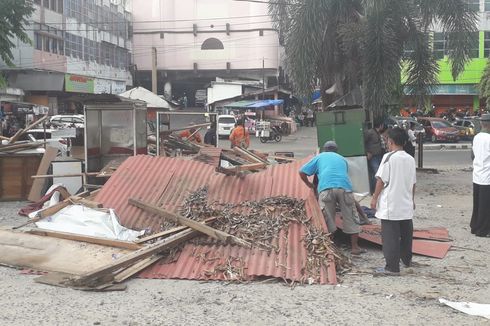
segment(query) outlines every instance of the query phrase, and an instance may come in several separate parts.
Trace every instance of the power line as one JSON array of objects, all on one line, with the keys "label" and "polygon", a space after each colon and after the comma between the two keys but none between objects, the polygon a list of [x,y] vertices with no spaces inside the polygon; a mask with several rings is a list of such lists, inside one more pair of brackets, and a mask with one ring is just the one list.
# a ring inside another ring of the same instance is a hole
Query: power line
[{"label": "power line", "polygon": [[[123,24],[130,23],[134,24],[159,23],[187,22],[194,22],[203,21],[233,19],[243,19],[263,17],[271,17],[267,14],[262,15],[257,15],[239,16],[221,17],[205,18],[185,19],[163,20],[139,20],[141,21],[136,20],[130,21],[126,20],[122,21],[114,21],[111,23],[119,23]],[[42,22],[45,24],[61,25],[66,24],[107,24],[112,22],[100,21],[95,21],[93,22],[80,22],[70,23],[48,22]],[[31,23],[40,23],[35,21],[28,21]],[[64,15],[67,17],[73,18],[74,17]]]}]

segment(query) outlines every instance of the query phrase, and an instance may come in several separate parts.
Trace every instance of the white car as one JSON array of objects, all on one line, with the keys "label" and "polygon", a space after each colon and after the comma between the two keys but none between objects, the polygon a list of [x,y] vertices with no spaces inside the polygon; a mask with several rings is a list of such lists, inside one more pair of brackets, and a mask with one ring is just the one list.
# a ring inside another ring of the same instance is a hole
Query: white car
[{"label": "white car", "polygon": [[235,116],[231,115],[219,115],[217,119],[217,123],[218,135],[221,136],[228,136],[230,135],[232,130],[235,126],[236,122],[236,120]]},{"label": "white car", "polygon": [[50,118],[50,122],[52,127],[59,128],[84,128],[84,116],[82,115],[55,115]]}]

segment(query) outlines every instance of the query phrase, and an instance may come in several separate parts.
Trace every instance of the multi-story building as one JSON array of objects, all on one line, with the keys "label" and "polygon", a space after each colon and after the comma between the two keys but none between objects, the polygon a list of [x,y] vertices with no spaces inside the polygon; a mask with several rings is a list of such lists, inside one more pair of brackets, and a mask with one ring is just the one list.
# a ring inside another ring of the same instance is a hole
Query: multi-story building
[{"label": "multi-story building", "polygon": [[180,97],[186,94],[190,105],[194,104],[196,90],[205,89],[205,85],[219,77],[226,80],[239,79],[265,81],[266,86],[276,86],[282,79],[281,57],[283,53],[278,34],[274,29],[269,15],[267,2],[251,2],[228,0],[139,0],[134,0],[132,10],[134,27],[133,31],[134,61],[136,71],[134,83],[152,90],[152,65],[156,64],[158,93]]},{"label": "multi-story building", "polygon": [[[433,53],[438,60],[440,71],[438,78],[440,83],[433,86],[433,94],[427,104],[427,106],[434,106],[436,110],[435,114],[442,114],[452,108],[459,111],[466,111],[475,112],[485,107],[484,101],[481,101],[477,87],[481,78],[488,59],[490,56],[490,0],[467,0],[468,6],[478,12],[479,19],[478,26],[478,31],[472,35],[474,45],[471,52],[472,60],[466,65],[465,70],[456,80],[452,80],[451,67],[448,60],[447,38],[438,26],[436,25],[432,34]],[[407,108],[413,108],[416,102],[413,98],[407,97],[405,103]]]},{"label": "multi-story building", "polygon": [[127,0],[34,0],[35,11],[29,19],[30,24],[25,28],[33,44],[26,44],[18,40],[16,41],[17,47],[13,50],[15,67],[9,67],[0,61],[0,68],[6,76],[9,87],[21,89],[25,94],[24,100],[30,102],[48,106],[52,109],[52,113],[63,112],[73,112],[76,108],[70,100],[74,93],[104,94],[102,93],[116,94],[123,93],[132,82],[130,70],[131,58],[130,52],[132,47],[130,36],[131,28],[131,3]]}]

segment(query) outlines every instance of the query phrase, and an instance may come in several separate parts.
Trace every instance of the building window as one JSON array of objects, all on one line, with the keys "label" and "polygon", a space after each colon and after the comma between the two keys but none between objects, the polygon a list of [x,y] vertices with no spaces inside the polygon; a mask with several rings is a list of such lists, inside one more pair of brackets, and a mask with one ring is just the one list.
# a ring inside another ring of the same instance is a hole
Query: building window
[{"label": "building window", "polygon": [[43,41],[44,39],[43,43],[44,47],[43,49],[45,52],[49,52],[50,50],[50,41],[49,37],[45,36],[43,36]]},{"label": "building window", "polygon": [[479,12],[480,10],[480,1],[478,0],[466,0],[467,6],[469,9],[474,11]]},{"label": "building window", "polygon": [[57,12],[58,12],[62,14],[63,12],[63,0],[58,0]]},{"label": "building window", "polygon": [[446,52],[445,48],[446,44],[446,38],[444,34],[445,33],[434,33],[433,42],[433,52],[435,59],[443,59]]},{"label": "building window", "polygon": [[485,33],[484,31],[484,56],[485,58],[489,58],[490,56],[490,31],[486,31]]},{"label": "building window", "polygon": [[[442,59],[449,54],[449,49],[448,45],[450,40],[448,39],[448,35],[443,33],[434,33],[433,42],[433,54],[436,59]],[[472,45],[470,51],[470,58],[479,58],[479,32],[473,32],[471,36]]]},{"label": "building window", "polygon": [[43,49],[43,36],[37,33],[34,34],[35,40],[35,48],[42,51]]},{"label": "building window", "polygon": [[50,42],[51,47],[51,51],[50,52],[57,54],[58,52],[58,40],[54,39],[51,39]]},{"label": "building window", "polygon": [[485,0],[485,4],[484,9],[486,12],[490,11],[490,0]]},{"label": "building window", "polygon": [[224,49],[224,45],[223,44],[219,39],[213,38],[208,38],[203,42],[201,46],[201,50],[217,50]]}]

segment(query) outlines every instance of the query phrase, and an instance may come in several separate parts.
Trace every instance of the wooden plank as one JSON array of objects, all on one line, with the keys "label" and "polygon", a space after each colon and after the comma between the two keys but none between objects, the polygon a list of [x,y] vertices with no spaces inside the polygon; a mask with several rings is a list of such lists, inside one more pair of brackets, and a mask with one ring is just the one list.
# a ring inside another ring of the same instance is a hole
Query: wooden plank
[{"label": "wooden plank", "polygon": [[234,236],[222,231],[215,229],[209,226],[193,220],[171,213],[160,208],[154,205],[149,204],[137,199],[131,198],[128,200],[129,204],[133,205],[146,211],[174,221],[182,225],[185,225],[191,228],[223,242],[226,244],[234,244],[242,246],[247,248],[251,248],[251,244],[244,240]]},{"label": "wooden plank", "polygon": [[120,258],[109,264],[84,274],[73,280],[71,286],[88,286],[93,287],[105,283],[114,278],[113,272],[126,268],[142,260],[151,256],[173,248],[184,242],[189,240],[198,235],[199,232],[192,230],[185,230],[162,240],[154,244]]},{"label": "wooden plank", "polygon": [[65,239],[56,238],[36,235],[23,232],[17,232],[9,230],[0,230],[0,264],[49,272],[61,272],[81,275],[89,272],[94,269],[104,266],[109,262],[114,261],[114,256],[119,257],[123,257],[135,251],[130,250],[87,243],[82,243]]},{"label": "wooden plank", "polygon": [[163,258],[163,256],[159,255],[156,255],[149,257],[140,261],[134,265],[124,270],[116,275],[115,274],[114,281],[116,283],[120,283],[138,273],[157,262],[159,260]]},{"label": "wooden plank", "polygon": [[36,214],[36,216],[32,219],[20,225],[13,227],[13,229],[18,229],[31,224],[39,221],[45,218],[53,215],[61,210],[66,207],[70,205],[75,201],[75,202],[80,199],[84,196],[88,196],[89,192],[85,192],[75,196],[71,196],[68,198],[54,205],[38,211]]},{"label": "wooden plank", "polygon": [[234,147],[233,150],[236,154],[245,159],[253,163],[264,163],[263,160],[260,159],[243,150],[243,148],[239,147]]},{"label": "wooden plank", "polygon": [[44,236],[70,240],[102,245],[106,246],[131,250],[138,250],[142,248],[142,246],[133,242],[116,240],[98,237],[82,235],[72,233],[55,231],[40,229],[32,229],[26,231],[26,233]]},{"label": "wooden plank", "polygon": [[244,171],[252,171],[262,169],[264,169],[268,166],[264,163],[255,163],[251,164],[241,165],[229,168],[223,168],[223,170],[227,170],[231,172],[235,172],[236,173]]},{"label": "wooden plank", "polygon": [[36,179],[55,178],[66,177],[70,177],[89,176],[96,176],[100,173],[98,172],[88,172],[86,173],[81,173],[69,174],[51,175],[35,175],[31,176],[31,178]]},{"label": "wooden plank", "polygon": [[46,144],[45,142],[27,142],[29,143],[25,143],[10,145],[0,145],[0,152],[13,152],[27,149],[36,148]]},{"label": "wooden plank", "polygon": [[[44,154],[36,174],[39,175],[46,174],[49,168],[51,163],[56,157],[58,153],[58,149],[51,147],[47,147]],[[42,193],[45,182],[45,179],[35,179],[32,185],[28,198],[29,201],[38,202],[42,197]]]},{"label": "wooden plank", "polygon": [[21,136],[23,133],[23,129],[20,129],[9,139],[8,144],[10,144],[15,143]]},{"label": "wooden plank", "polygon": [[189,228],[186,226],[181,226],[165,231],[161,232],[142,238],[135,241],[135,243],[139,243],[138,244],[150,241],[158,238],[167,236],[187,229]]},{"label": "wooden plank", "polygon": [[245,156],[251,160],[252,160],[259,163],[264,163],[269,165],[270,163],[266,160],[254,153],[246,149],[241,147],[237,147],[237,149],[234,148],[234,150],[240,153],[244,156]]},{"label": "wooden plank", "polygon": [[42,123],[48,119],[49,117],[49,115],[47,114],[43,116],[43,117],[32,123],[30,125],[23,129],[22,135],[23,134],[24,134],[28,131],[41,123]]},{"label": "wooden plank", "polygon": [[[169,230],[163,231],[137,240],[134,242],[139,244],[162,237],[163,237],[182,231],[189,228],[186,226],[182,226],[174,228],[173,228]],[[217,219],[216,217],[212,217],[205,220],[204,223],[209,223],[216,220]]]}]

